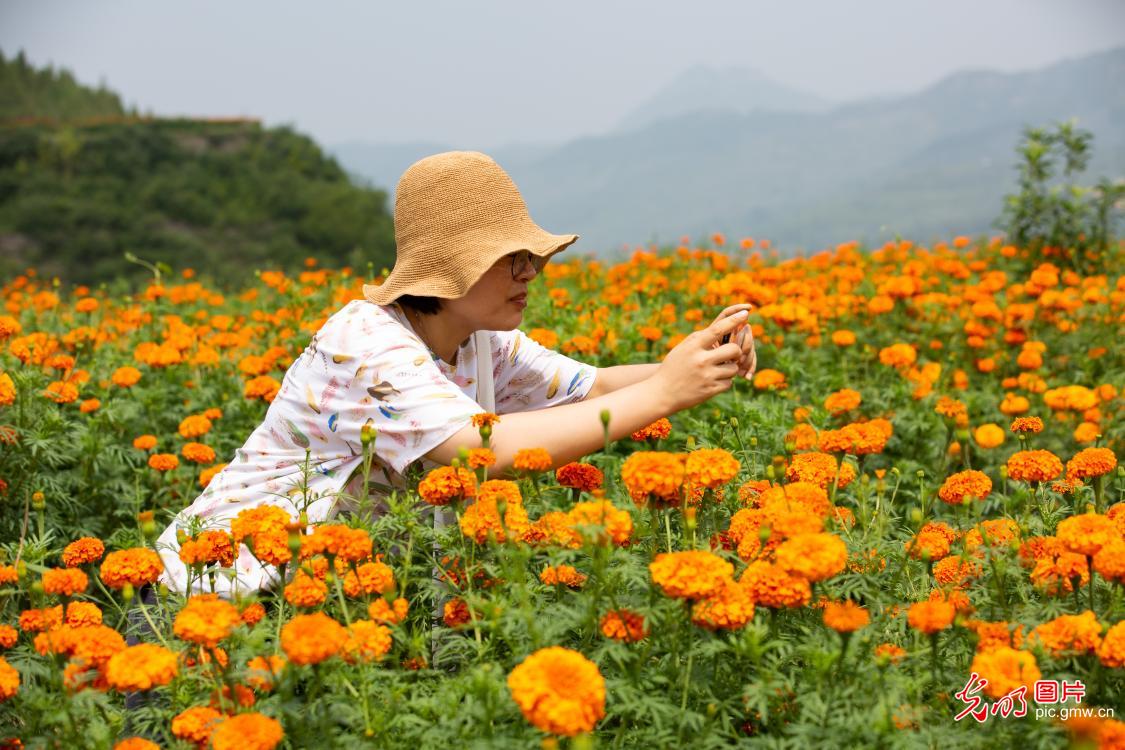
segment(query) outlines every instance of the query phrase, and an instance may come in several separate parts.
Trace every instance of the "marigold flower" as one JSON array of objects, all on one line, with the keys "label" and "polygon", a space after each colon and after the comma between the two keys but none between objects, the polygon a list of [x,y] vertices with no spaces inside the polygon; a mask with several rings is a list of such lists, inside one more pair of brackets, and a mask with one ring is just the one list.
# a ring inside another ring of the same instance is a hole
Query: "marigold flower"
[{"label": "marigold flower", "polygon": [[1031,653],[1005,647],[1001,647],[990,651],[976,653],[972,662],[971,670],[987,680],[987,684],[983,689],[988,696],[994,699],[999,699],[1021,686],[1025,687],[1030,691],[1032,687],[1042,676],[1037,666],[1035,658]]},{"label": "marigold flower", "polygon": [[1034,434],[1042,432],[1044,426],[1042,420],[1038,417],[1020,417],[1013,420],[1010,426],[1011,431],[1015,433]]},{"label": "marigold flower", "polygon": [[1060,521],[1056,529],[1056,537],[1071,552],[1091,557],[1109,542],[1118,540],[1122,537],[1113,520],[1103,515],[1091,513],[1068,517]]},{"label": "marigold flower", "polygon": [[281,646],[290,662],[300,665],[319,663],[337,654],[343,649],[348,637],[347,631],[341,624],[322,612],[303,614],[294,617],[281,628]]},{"label": "marigold flower", "polygon": [[526,448],[518,450],[513,458],[513,469],[520,470],[531,472],[546,471],[552,468],[552,460],[549,453],[544,448]]},{"label": "marigold flower", "polygon": [[1118,538],[1105,544],[1093,557],[1092,561],[1094,570],[1101,576],[1109,581],[1125,583],[1125,539]]},{"label": "marigold flower", "polygon": [[939,497],[947,503],[957,505],[963,504],[965,498],[977,498],[982,500],[988,496],[992,489],[992,480],[982,472],[974,470],[965,470],[952,475],[945,480],[938,493]]},{"label": "marigold flower", "polygon": [[874,650],[873,654],[877,661],[894,664],[900,663],[906,657],[906,650],[895,644],[886,642],[878,645]]},{"label": "marigold flower", "polygon": [[100,577],[105,585],[115,589],[121,589],[126,583],[136,587],[155,582],[164,569],[160,555],[151,549],[141,547],[111,552],[105,558],[100,567]]},{"label": "marigold flower", "polygon": [[626,544],[632,535],[634,528],[633,520],[628,511],[616,508],[609,500],[578,502],[566,513],[565,520],[568,526],[574,533],[592,535],[594,542],[600,544],[606,534],[613,543],[620,545]]},{"label": "marigold flower", "polygon": [[992,547],[1004,546],[1019,539],[1019,527],[1013,519],[993,519],[982,521],[977,528],[971,529],[965,533],[964,540],[965,548],[970,551],[986,543]]},{"label": "marigold flower", "polygon": [[250,659],[246,665],[247,671],[246,682],[253,688],[261,692],[268,692],[273,689],[286,663],[285,657],[278,655],[270,655],[268,656],[256,656]]},{"label": "marigold flower", "polygon": [[110,686],[122,692],[148,690],[154,687],[168,684],[178,674],[178,662],[176,654],[160,645],[147,643],[126,647],[107,660],[105,674]]},{"label": "marigold flower", "polygon": [[573,588],[580,588],[587,579],[586,575],[579,572],[573,566],[565,565],[560,565],[554,567],[548,566],[539,574],[539,578],[542,583],[549,586],[559,585],[563,585]]},{"label": "marigold flower", "polygon": [[563,487],[567,487],[581,491],[590,492],[603,486],[604,478],[603,472],[592,464],[575,462],[571,462],[558,468],[555,474],[556,482]]},{"label": "marigold flower", "polygon": [[152,435],[143,435],[133,439],[133,447],[139,450],[147,451],[155,448],[158,442],[156,437]]},{"label": "marigold flower", "polygon": [[86,399],[81,402],[79,408],[80,413],[86,414],[91,413],[99,409],[101,405],[100,399],[94,398],[89,398],[91,399]]},{"label": "marigold flower", "polygon": [[248,399],[260,399],[267,402],[272,402],[280,389],[280,383],[275,379],[268,375],[260,375],[247,382],[244,389],[244,397]]},{"label": "marigold flower", "polygon": [[83,537],[67,545],[64,549],[62,555],[63,565],[67,567],[77,567],[96,562],[101,559],[105,551],[104,543],[100,539],[93,537]]},{"label": "marigold flower", "polygon": [[978,638],[976,652],[991,651],[1002,647],[1021,648],[1024,642],[1023,625],[1012,626],[1005,621],[991,622],[976,620],[965,620],[965,627],[975,632]]},{"label": "marigold flower", "polygon": [[81,570],[76,568],[55,568],[46,570],[42,575],[42,581],[43,589],[46,594],[67,597],[84,592],[88,585],[87,575]]},{"label": "marigold flower", "polygon": [[303,571],[298,571],[291,582],[284,587],[283,594],[286,600],[295,607],[307,609],[318,607],[327,599],[328,589],[326,582],[314,576],[309,575]]},{"label": "marigold flower", "polygon": [[231,537],[228,533],[217,530],[204,530],[196,538],[186,540],[181,546],[179,552],[179,558],[186,565],[206,565],[217,563],[223,567],[232,567],[235,559],[235,546]]},{"label": "marigold flower", "polygon": [[740,576],[739,583],[748,589],[756,603],[774,609],[786,607],[793,608],[805,606],[811,598],[811,588],[808,580],[800,576],[792,575],[777,565],[760,560],[751,563]]},{"label": "marigold flower", "polygon": [[349,570],[344,576],[343,585],[345,593],[352,598],[361,595],[382,594],[395,590],[394,571],[380,559],[375,561],[368,561],[358,565],[354,572]]},{"label": "marigold flower", "polygon": [[475,474],[468,469],[445,466],[437,468],[429,472],[421,481],[418,486],[418,491],[423,500],[431,505],[443,506],[455,501],[460,502],[475,497],[477,483]]},{"label": "marigold flower", "polygon": [[813,483],[804,481],[799,481],[780,486],[770,487],[762,492],[758,501],[761,508],[766,509],[802,510],[816,515],[822,518],[827,517],[831,510],[832,506],[825,489]]},{"label": "marigold flower", "polygon": [[685,461],[685,483],[690,483],[691,487],[708,488],[717,488],[732,480],[737,474],[741,466],[740,462],[724,449],[697,449],[688,454]]},{"label": "marigold flower", "polygon": [[301,559],[306,559],[318,554],[338,558],[345,561],[354,562],[369,558],[372,553],[373,543],[368,531],[361,528],[353,528],[340,524],[322,524],[314,527],[312,533],[303,537],[300,552]]},{"label": "marigold flower", "polygon": [[1125,621],[1121,621],[1109,628],[1097,650],[1098,657],[1103,665],[1112,668],[1118,668],[1125,667]]},{"label": "marigold flower", "polygon": [[0,702],[7,701],[16,695],[19,689],[20,683],[20,674],[15,668],[11,666],[3,656],[0,656]]},{"label": "marigold flower", "polygon": [[974,431],[973,436],[976,443],[982,448],[989,449],[1002,445],[1005,439],[1005,434],[1003,429],[999,425],[992,423],[989,423],[978,426]]},{"label": "marigold flower", "polygon": [[879,353],[879,359],[882,364],[893,367],[899,368],[906,367],[913,364],[917,358],[917,353],[914,346],[906,343],[897,343],[890,346],[882,348]]},{"label": "marigold flower", "polygon": [[164,454],[158,453],[150,456],[148,460],[148,466],[158,471],[163,472],[174,470],[179,464],[179,460],[175,454]]},{"label": "marigold flower", "polygon": [[173,623],[173,633],[179,638],[205,647],[214,648],[221,641],[227,638],[242,621],[241,614],[235,606],[227,601],[219,598],[217,594],[203,594],[190,597],[183,608],[177,614]]},{"label": "marigold flower", "polygon": [[775,552],[776,564],[788,573],[800,576],[811,582],[817,582],[835,575],[844,570],[847,562],[847,548],[842,539],[835,535],[826,533],[799,534],[782,543]]},{"label": "marigold flower", "polygon": [[405,620],[409,610],[409,605],[406,599],[399,597],[389,604],[386,599],[379,597],[370,603],[368,607],[369,618],[374,622],[391,625],[400,623]]},{"label": "marigold flower", "polygon": [[[490,538],[500,541],[513,541],[518,539],[531,528],[517,484],[506,480],[489,480],[480,486],[476,501],[466,507],[458,524],[462,534],[483,545]],[[504,502],[504,518],[501,522],[499,507],[500,502]]]},{"label": "marigold flower", "polygon": [[823,619],[826,626],[840,633],[851,633],[867,625],[870,621],[870,615],[864,608],[849,600],[838,602],[829,602],[824,606]]},{"label": "marigold flower", "polygon": [[1101,633],[1102,627],[1091,609],[1077,615],[1063,615],[1040,625],[1033,629],[1029,636],[1029,643],[1041,645],[1055,657],[1059,657],[1096,652],[1102,641]]},{"label": "marigold flower", "polygon": [[847,486],[855,479],[856,473],[854,468],[850,463],[837,461],[836,457],[828,453],[816,452],[795,454],[786,470],[786,478],[791,482],[806,482],[814,484],[825,490],[833,481],[840,490]]},{"label": "marigold flower", "polygon": [[1088,562],[1084,555],[1068,552],[1061,552],[1056,555],[1049,555],[1038,559],[1029,577],[1033,584],[1043,589],[1049,594],[1057,594],[1070,593],[1073,589],[1073,582],[1077,581],[1079,586],[1087,584],[1089,577]]},{"label": "marigold flower", "polygon": [[639,442],[647,440],[658,440],[666,438],[671,434],[671,422],[666,417],[662,417],[656,421],[632,433],[630,439]]},{"label": "marigold flower", "polygon": [[189,442],[182,447],[181,453],[187,461],[198,464],[208,464],[213,462],[216,457],[215,451],[207,445],[196,442]]},{"label": "marigold flower", "polygon": [[1050,451],[1042,450],[1027,450],[1014,453],[1007,461],[1008,477],[1016,481],[1035,482],[1044,482],[1052,480],[1064,470],[1061,460]]},{"label": "marigold flower", "polygon": [[44,396],[60,404],[71,403],[77,400],[79,393],[77,388],[73,383],[66,381],[56,381],[49,384],[43,392]]},{"label": "marigold flower", "polygon": [[662,590],[665,595],[678,598],[698,599],[716,593],[733,574],[733,565],[712,553],[704,551],[693,550],[689,551],[657,554],[654,560],[648,566],[653,580]]},{"label": "marigold flower", "polygon": [[928,600],[911,604],[908,610],[908,622],[909,626],[927,635],[939,632],[952,624],[956,611],[955,606],[947,601],[934,601]]},{"label": "marigold flower", "polygon": [[834,415],[837,415],[858,408],[862,401],[862,395],[857,391],[848,388],[844,388],[829,395],[824,402],[825,409]]},{"label": "marigold flower", "polygon": [[843,347],[854,345],[856,342],[856,336],[852,331],[843,329],[832,332],[831,339],[836,346]]},{"label": "marigold flower", "polygon": [[258,623],[264,618],[266,613],[263,605],[258,602],[253,602],[242,609],[240,616],[242,622],[251,627]]},{"label": "marigold flower", "polygon": [[455,629],[469,622],[473,619],[472,614],[465,600],[459,597],[456,597],[446,602],[443,607],[443,621],[446,626]]},{"label": "marigold flower", "polygon": [[202,745],[207,743],[216,724],[224,720],[224,714],[210,707],[204,706],[194,706],[183,711],[172,718],[171,729],[173,735],[180,739]]},{"label": "marigold flower", "polygon": [[126,388],[131,387],[139,382],[142,376],[141,371],[131,366],[123,366],[116,369],[111,376],[111,381],[115,386]]},{"label": "marigold flower", "polygon": [[980,576],[983,568],[977,562],[957,556],[947,556],[933,565],[933,574],[938,583],[956,588],[964,588],[971,580]]},{"label": "marigold flower", "polygon": [[392,645],[391,631],[385,626],[369,620],[355,620],[347,629],[348,637],[342,648],[342,657],[349,663],[360,661],[368,662],[381,660],[384,655],[389,652]]},{"label": "marigold flower", "polygon": [[211,743],[214,750],[273,750],[284,737],[282,725],[276,720],[260,713],[252,712],[239,714],[226,719],[213,728],[211,736]]},{"label": "marigold flower", "polygon": [[758,390],[770,390],[777,391],[784,390],[787,386],[786,375],[774,369],[763,369],[756,372],[752,380],[753,387]]},{"label": "marigold flower", "polygon": [[535,651],[512,670],[507,680],[513,698],[527,720],[542,731],[557,735],[572,736],[592,730],[605,713],[605,683],[597,665],[578,652],[557,645]]},{"label": "marigold flower", "polygon": [[683,483],[686,470],[686,456],[662,451],[638,451],[630,455],[621,466],[622,479],[633,500],[638,506],[643,507],[649,502],[664,503],[678,503],[680,489]]},{"label": "marigold flower", "polygon": [[1081,480],[1103,476],[1115,469],[1117,465],[1117,458],[1113,451],[1107,448],[1091,447],[1080,451],[1066,464],[1066,474],[1068,478]]},{"label": "marigold flower", "polygon": [[599,624],[602,633],[608,638],[625,642],[638,642],[648,635],[643,615],[626,609],[608,611],[601,619]]},{"label": "marigold flower", "polygon": [[716,592],[695,602],[692,608],[691,619],[694,624],[710,630],[741,628],[753,619],[755,613],[753,596],[748,588],[731,580],[726,580]]},{"label": "marigold flower", "polygon": [[501,421],[499,415],[493,413],[485,412],[472,415],[471,420],[472,424],[476,427],[490,426]]}]

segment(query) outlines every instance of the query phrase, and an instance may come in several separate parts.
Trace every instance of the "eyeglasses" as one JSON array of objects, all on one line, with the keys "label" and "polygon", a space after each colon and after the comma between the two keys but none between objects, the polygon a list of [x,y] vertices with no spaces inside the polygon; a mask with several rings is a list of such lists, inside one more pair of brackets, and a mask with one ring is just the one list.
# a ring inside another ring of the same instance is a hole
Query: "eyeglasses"
[{"label": "eyeglasses", "polygon": [[511,271],[513,279],[518,278],[530,264],[537,274],[542,271],[543,267],[547,264],[548,258],[531,254],[528,250],[523,250],[510,254],[505,257],[511,257]]}]

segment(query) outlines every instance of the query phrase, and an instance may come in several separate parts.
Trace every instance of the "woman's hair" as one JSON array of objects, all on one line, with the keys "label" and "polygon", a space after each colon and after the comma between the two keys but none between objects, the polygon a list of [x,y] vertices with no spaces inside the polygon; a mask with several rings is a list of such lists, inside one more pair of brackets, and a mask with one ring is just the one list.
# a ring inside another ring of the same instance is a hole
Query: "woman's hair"
[{"label": "woman's hair", "polygon": [[395,301],[404,307],[408,307],[421,314],[434,314],[441,310],[442,306],[441,298],[429,296],[417,296],[406,294],[402,294]]}]

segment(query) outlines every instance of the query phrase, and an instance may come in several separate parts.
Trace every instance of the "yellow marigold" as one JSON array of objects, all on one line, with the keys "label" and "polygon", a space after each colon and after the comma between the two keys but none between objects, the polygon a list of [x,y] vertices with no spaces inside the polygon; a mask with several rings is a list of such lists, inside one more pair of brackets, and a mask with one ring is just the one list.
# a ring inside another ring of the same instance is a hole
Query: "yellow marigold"
[{"label": "yellow marigold", "polygon": [[179,460],[175,454],[168,454],[158,453],[150,456],[148,460],[148,466],[158,471],[164,472],[173,470],[179,466]]},{"label": "yellow marigold", "polygon": [[300,665],[319,663],[337,654],[343,649],[348,637],[346,629],[338,622],[322,612],[303,614],[294,617],[281,628],[281,646],[290,662]]},{"label": "yellow marigold", "polygon": [[131,387],[140,381],[142,374],[140,370],[131,366],[124,366],[116,369],[111,376],[111,382],[118,387]]},{"label": "yellow marigold", "polygon": [[824,404],[825,408],[832,414],[840,414],[858,408],[862,400],[861,394],[857,391],[845,388],[831,394],[825,399]]},{"label": "yellow marigold", "polygon": [[142,643],[124,649],[113,655],[106,664],[105,674],[110,686],[122,692],[148,690],[154,687],[168,684],[178,674],[178,661],[175,653],[157,644]]},{"label": "yellow marigold", "polygon": [[512,670],[507,679],[507,684],[516,703],[527,720],[535,727],[551,734],[569,736],[591,731],[605,714],[605,683],[597,665],[578,652],[558,646],[551,646],[534,652]]},{"label": "yellow marigold", "polygon": [[870,615],[864,608],[851,601],[844,601],[840,602],[830,602],[824,607],[823,619],[826,626],[840,633],[850,633],[866,626],[870,621]]},{"label": "yellow marigold", "polygon": [[369,620],[355,620],[347,629],[348,637],[343,646],[342,655],[343,659],[349,663],[378,661],[389,652],[392,645],[391,631],[385,626]]},{"label": "yellow marigold", "polygon": [[177,614],[173,623],[173,633],[180,639],[211,648],[217,646],[219,642],[227,638],[242,621],[240,611],[228,601],[219,598],[217,594],[203,594],[190,597],[184,606]]},{"label": "yellow marigold", "polygon": [[104,543],[99,539],[92,537],[83,537],[67,545],[64,549],[62,555],[63,565],[67,567],[75,567],[96,562],[101,559],[105,551]]},{"label": "yellow marigold", "polygon": [[544,448],[529,448],[518,450],[513,458],[513,469],[522,470],[531,472],[540,471],[546,471],[552,468],[552,460],[549,453]]},{"label": "yellow marigold", "polygon": [[910,366],[917,360],[917,354],[914,346],[904,343],[897,343],[890,346],[882,348],[879,353],[879,359],[882,364],[898,368]]},{"label": "yellow marigold", "polygon": [[1014,419],[1010,426],[1011,431],[1015,433],[1029,433],[1033,434],[1042,432],[1044,426],[1042,420],[1038,417],[1021,417]]},{"label": "yellow marigold", "polygon": [[1042,624],[1033,629],[1029,636],[1029,643],[1041,645],[1055,657],[1059,657],[1096,652],[1102,641],[1102,626],[1091,609],[1077,615],[1063,615]]},{"label": "yellow marigold", "polygon": [[1125,584],[1125,539],[1119,538],[1104,545],[1094,556],[1092,561],[1094,570],[1106,580]]},{"label": "yellow marigold", "polygon": [[826,533],[796,535],[781,544],[775,552],[776,564],[789,573],[800,576],[811,582],[817,582],[833,576],[844,570],[847,562],[847,549],[845,543],[838,536]]},{"label": "yellow marigold", "polygon": [[731,563],[709,552],[693,550],[688,551],[657,554],[654,560],[648,566],[653,580],[662,590],[665,595],[678,598],[699,599],[710,595],[718,591],[726,580],[730,579],[733,573],[733,567]]},{"label": "yellow marigold", "polygon": [[586,575],[579,572],[573,566],[565,565],[559,565],[554,567],[548,566],[539,574],[539,578],[542,583],[550,586],[559,585],[563,585],[573,588],[580,588],[587,579]]},{"label": "yellow marigold", "polygon": [[956,611],[954,605],[947,601],[934,601],[928,600],[911,604],[908,610],[908,622],[909,626],[925,634],[937,633],[947,628],[952,624]]},{"label": "yellow marigold", "polygon": [[1037,666],[1034,656],[1028,652],[1005,647],[1001,647],[987,652],[977,652],[972,661],[971,671],[976,673],[986,680],[987,684],[983,689],[988,696],[994,699],[999,699],[1021,686],[1027,687],[1029,695],[1033,686],[1042,676]]},{"label": "yellow marigold", "polygon": [[208,464],[213,462],[216,456],[215,451],[207,445],[196,442],[189,442],[182,447],[181,453],[187,461],[198,464]]},{"label": "yellow marigold", "polygon": [[772,369],[761,369],[755,374],[752,380],[753,387],[759,390],[782,390],[786,388],[787,384],[785,375],[779,371]]},{"label": "yellow marigold", "polygon": [[594,542],[600,544],[606,534],[613,543],[620,545],[626,544],[632,535],[634,527],[632,518],[628,511],[616,508],[609,500],[578,502],[566,513],[566,522],[574,532],[590,536]]},{"label": "yellow marigold", "polygon": [[[507,480],[489,480],[480,486],[476,501],[465,508],[459,523],[462,534],[483,545],[490,537],[499,541],[511,541],[519,539],[531,526],[517,485]],[[501,522],[499,506],[500,502],[504,502],[504,516]]]},{"label": "yellow marigold", "polygon": [[648,635],[643,615],[626,609],[608,611],[601,619],[599,624],[602,633],[608,638],[625,642],[638,642]]},{"label": "yellow marigold", "polygon": [[1108,629],[1097,651],[1098,657],[1103,665],[1112,668],[1118,668],[1125,667],[1125,619]]},{"label": "yellow marigold", "polygon": [[1068,478],[1080,480],[1102,476],[1107,474],[1117,467],[1117,460],[1113,451],[1107,448],[1091,447],[1080,451],[1066,464],[1066,474]]},{"label": "yellow marigold", "polygon": [[760,560],[749,564],[739,578],[739,584],[747,588],[756,603],[773,609],[785,607],[794,608],[805,606],[811,598],[811,588],[808,580],[800,576],[792,575],[779,566]]},{"label": "yellow marigold", "polygon": [[1013,454],[1007,461],[1008,477],[1016,481],[1035,482],[1045,482],[1054,479],[1064,470],[1061,460],[1048,450],[1025,450]]},{"label": "yellow marigold", "polygon": [[224,721],[225,715],[213,708],[206,706],[194,706],[183,711],[172,718],[171,729],[173,735],[180,739],[200,745],[205,745],[209,741],[211,734],[217,723]]},{"label": "yellow marigold", "polygon": [[647,440],[658,440],[666,438],[670,435],[672,427],[670,421],[666,417],[662,417],[655,422],[648,425],[632,433],[630,439],[639,442]]},{"label": "yellow marigold", "polygon": [[272,750],[285,738],[282,726],[277,720],[256,712],[238,714],[223,721],[214,728],[211,735],[211,743],[214,750]]},{"label": "yellow marigold", "polygon": [[136,587],[155,582],[164,569],[163,563],[159,554],[148,548],[131,548],[108,553],[100,567],[100,577],[105,585],[115,589],[120,589],[127,583]]},{"label": "yellow marigold", "polygon": [[85,591],[88,585],[88,578],[82,570],[75,568],[57,568],[46,570],[42,575],[42,584],[45,594],[68,597]]},{"label": "yellow marigold", "polygon": [[0,702],[6,701],[15,696],[18,692],[20,684],[20,675],[18,671],[8,663],[4,657],[0,655]]},{"label": "yellow marigold", "polygon": [[999,425],[992,423],[988,423],[979,426],[974,430],[973,435],[975,442],[982,448],[989,449],[997,447],[1003,444],[1005,439],[1005,434],[1003,429]]},{"label": "yellow marigold", "polygon": [[836,457],[828,453],[816,452],[795,454],[786,470],[786,478],[791,482],[808,482],[825,489],[835,480],[837,488],[843,488],[849,485],[854,479],[856,475],[855,469],[850,463],[837,461]]},{"label": "yellow marigold", "polygon": [[455,501],[459,502],[475,497],[477,484],[475,474],[468,469],[445,466],[437,468],[429,472],[419,483],[418,491],[423,500],[431,505],[443,506]]},{"label": "yellow marigold", "polygon": [[621,466],[622,479],[634,502],[639,506],[643,507],[650,502],[678,503],[679,495],[686,471],[686,459],[685,455],[659,451],[638,451],[630,455]]},{"label": "yellow marigold", "polygon": [[157,438],[152,435],[143,435],[133,439],[133,447],[139,450],[147,451],[155,448],[158,443]]},{"label": "yellow marigold", "polygon": [[743,627],[753,619],[755,611],[755,604],[750,589],[732,580],[726,580],[716,592],[695,602],[692,608],[691,619],[694,624],[710,630],[725,629],[737,629]]},{"label": "yellow marigold", "polygon": [[1079,514],[1060,521],[1056,529],[1056,537],[1071,552],[1092,557],[1105,545],[1112,541],[1120,539],[1121,535],[1113,520],[1106,516],[1093,513]]},{"label": "yellow marigold", "polygon": [[723,449],[698,449],[688,454],[685,461],[685,481],[690,483],[693,487],[717,488],[732,480],[737,474],[741,466],[739,461],[727,451]]},{"label": "yellow marigold", "polygon": [[948,503],[956,505],[962,504],[966,498],[976,498],[982,500],[988,496],[992,489],[992,480],[982,472],[974,470],[965,470],[952,475],[945,480],[938,493],[940,499]]}]

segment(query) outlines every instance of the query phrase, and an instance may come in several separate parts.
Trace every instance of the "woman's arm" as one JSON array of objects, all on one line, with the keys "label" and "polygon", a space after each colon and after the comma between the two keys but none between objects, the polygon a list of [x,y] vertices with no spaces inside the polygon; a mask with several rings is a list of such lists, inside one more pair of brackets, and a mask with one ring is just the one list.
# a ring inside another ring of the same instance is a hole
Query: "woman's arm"
[{"label": "woman's arm", "polygon": [[[511,478],[515,453],[521,449],[539,447],[548,451],[556,468],[602,448],[605,439],[600,414],[603,409],[610,411],[609,440],[616,441],[676,411],[677,407],[672,399],[653,378],[647,377],[608,394],[536,411],[503,414],[493,429],[490,445],[498,460],[489,473],[495,478]],[[447,466],[462,446],[470,449],[482,447],[478,429],[470,424],[463,428],[426,454],[433,461]]]},{"label": "woman's arm", "polygon": [[661,363],[646,363],[644,364],[622,365],[597,369],[597,374],[593,386],[584,399],[587,401],[642,381],[651,376],[659,367]]}]

